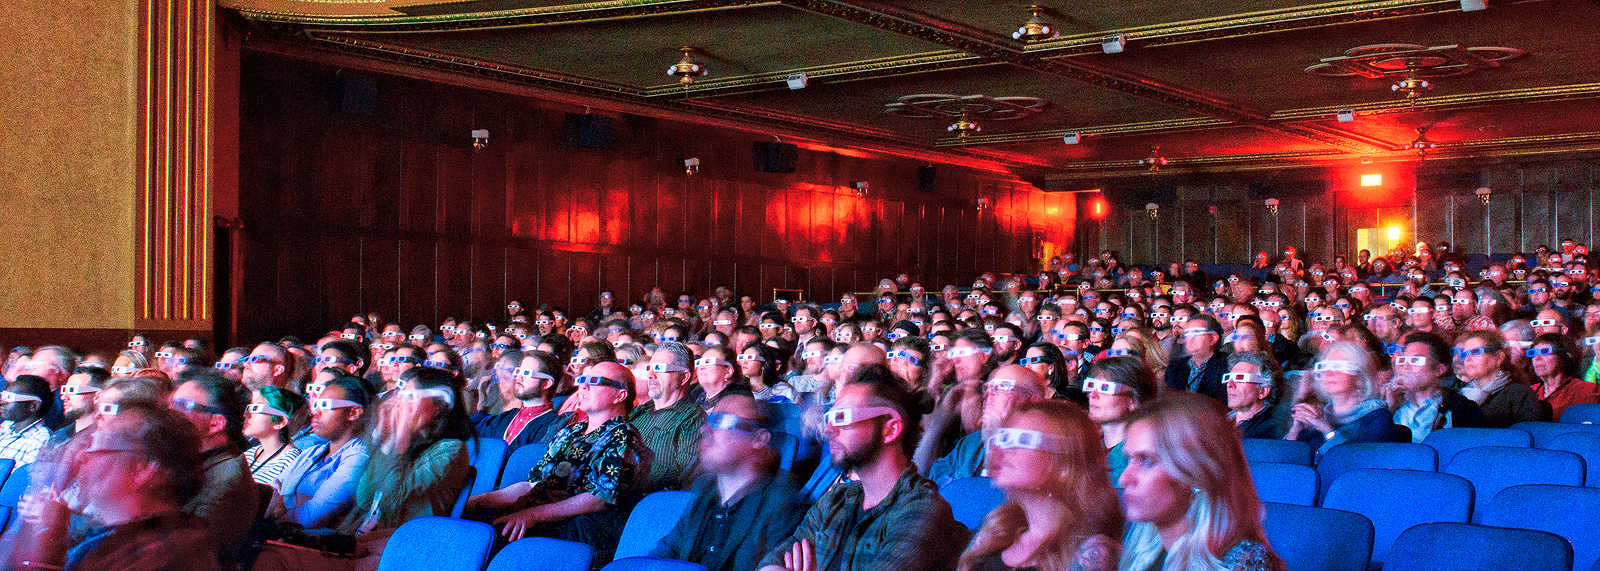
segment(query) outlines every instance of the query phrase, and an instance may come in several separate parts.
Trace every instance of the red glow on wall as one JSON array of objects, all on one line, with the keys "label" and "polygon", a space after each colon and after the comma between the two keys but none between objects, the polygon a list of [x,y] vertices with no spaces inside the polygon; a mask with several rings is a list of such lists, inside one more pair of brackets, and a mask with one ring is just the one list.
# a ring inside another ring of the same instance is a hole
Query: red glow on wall
[{"label": "red glow on wall", "polygon": [[1392,163],[1380,165],[1364,165],[1357,168],[1339,169],[1329,173],[1334,191],[1340,196],[1340,203],[1353,207],[1393,207],[1407,205],[1414,194],[1415,179],[1414,166],[1407,163]]},{"label": "red glow on wall", "polygon": [[1108,204],[1104,198],[1096,197],[1090,200],[1089,208],[1091,217],[1097,220],[1105,218],[1108,208]]}]

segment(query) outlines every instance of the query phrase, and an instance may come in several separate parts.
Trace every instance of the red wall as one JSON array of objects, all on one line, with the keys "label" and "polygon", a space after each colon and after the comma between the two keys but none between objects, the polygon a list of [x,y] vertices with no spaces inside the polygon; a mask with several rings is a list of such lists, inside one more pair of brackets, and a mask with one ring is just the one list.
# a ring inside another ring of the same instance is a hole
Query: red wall
[{"label": "red wall", "polygon": [[[562,136],[564,115],[580,107],[399,77],[349,71],[277,55],[246,51],[242,60],[240,138],[238,334],[245,340],[324,331],[359,311],[377,311],[408,324],[464,316],[479,320],[501,316],[507,299],[587,310],[602,288],[636,300],[657,284],[671,296],[684,289],[703,294],[723,283],[770,300],[773,288],[803,289],[807,299],[836,300],[840,292],[870,289],[879,277],[905,271],[928,285],[968,282],[981,271],[1031,271],[1035,238],[1061,245],[1072,235],[1072,197],[1042,193],[1004,174],[940,164],[936,193],[916,190],[919,161],[887,155],[802,149],[796,174],[757,173],[751,161],[751,144],[772,136],[633,115],[616,115],[617,142],[611,150],[571,149]],[[368,114],[341,111],[341,86],[352,74],[372,79],[378,87],[377,105]],[[467,133],[478,127],[492,131],[488,147],[474,151]],[[701,173],[685,176],[681,161],[688,156],[701,159]],[[867,180],[871,194],[860,199],[848,184]],[[995,207],[977,210],[977,198],[986,196]]]}]

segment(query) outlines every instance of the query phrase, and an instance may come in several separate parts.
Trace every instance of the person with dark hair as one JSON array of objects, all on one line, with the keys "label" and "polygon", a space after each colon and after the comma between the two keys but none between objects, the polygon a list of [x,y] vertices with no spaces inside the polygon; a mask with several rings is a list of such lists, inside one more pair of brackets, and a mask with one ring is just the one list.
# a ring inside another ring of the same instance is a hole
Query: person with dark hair
[{"label": "person with dark hair", "polygon": [[1213,316],[1201,313],[1191,316],[1184,324],[1180,341],[1185,354],[1172,360],[1165,372],[1165,385],[1172,389],[1190,391],[1214,398],[1220,403],[1226,403],[1226,390],[1221,380],[1228,368],[1226,356],[1219,356],[1222,327]]},{"label": "person with dark hair", "polygon": [[283,346],[272,343],[264,342],[257,345],[248,356],[239,360],[244,366],[240,379],[247,388],[254,389],[267,385],[296,390],[300,387],[292,386],[296,370],[296,357]]},{"label": "person with dark hair", "polygon": [[244,435],[259,442],[245,451],[244,457],[256,482],[277,488],[280,474],[297,458],[301,451],[292,441],[292,437],[305,424],[306,414],[305,400],[295,393],[277,387],[265,386],[252,392],[243,431]]},{"label": "person with dark hair", "polygon": [[1535,338],[1532,346],[1525,351],[1531,363],[1531,376],[1538,381],[1533,388],[1536,396],[1552,408],[1552,419],[1558,419],[1567,408],[1573,405],[1600,402],[1600,387],[1593,383],[1584,382],[1578,376],[1578,352],[1569,337],[1560,333],[1544,333]]},{"label": "person with dark hair", "polygon": [[934,483],[918,475],[911,461],[912,449],[918,440],[921,411],[914,408],[915,394],[882,364],[866,366],[856,371],[840,389],[833,407],[825,415],[832,460],[841,469],[856,476],[856,481],[834,484],[809,511],[793,536],[780,543],[762,559],[762,571],[867,570],[914,571],[952,569],[970,533],[954,519],[949,505],[937,492]]},{"label": "person with dark hair", "polygon": [[765,401],[778,402],[797,402],[798,396],[792,387],[784,381],[781,370],[784,360],[779,349],[765,343],[755,343],[740,349],[735,360],[739,370],[754,398]]},{"label": "person with dark hair", "polygon": [[[183,508],[201,487],[202,461],[197,430],[182,414],[140,402],[122,403],[117,414],[104,418],[72,459],[67,481],[54,492],[34,495],[38,516],[26,519],[19,537],[26,540],[13,555],[13,561],[58,565],[67,571],[212,571],[220,569],[216,542],[203,519]],[[94,527],[69,533],[69,509],[83,516]],[[76,492],[70,506],[56,498],[67,488]]]},{"label": "person with dark hair", "polygon": [[357,477],[363,472],[370,454],[367,445],[359,436],[366,432],[373,395],[364,381],[346,373],[336,375],[320,387],[317,395],[310,400],[310,430],[325,441],[303,450],[283,472],[278,485],[278,492],[267,512],[268,518],[296,523],[309,528],[328,528],[345,516],[353,505]]},{"label": "person with dark hair", "polygon": [[80,366],[60,389],[64,411],[69,424],[53,432],[49,441],[49,446],[58,446],[67,442],[77,434],[94,425],[96,397],[110,384],[110,373],[104,368]]},{"label": "person with dark hair", "polygon": [[692,487],[693,498],[682,517],[651,553],[653,557],[681,560],[705,565],[709,571],[748,571],[755,568],[761,557],[792,534],[809,507],[800,499],[798,485],[788,474],[779,471],[777,454],[773,446],[774,408],[764,401],[745,396],[731,396],[718,402],[701,428],[700,457],[706,472]]},{"label": "person with dark hair", "polygon": [[526,475],[526,480],[469,499],[468,511],[483,510],[503,515],[492,520],[507,542],[535,535],[587,543],[595,549],[597,566],[609,561],[616,548],[626,515],[621,507],[633,503],[646,475],[641,464],[648,451],[636,429],[626,421],[633,396],[631,371],[612,361],[594,365],[578,378],[575,398],[586,418],[562,429],[555,437],[546,456]]},{"label": "person with dark hair", "polygon": [[1448,381],[1451,368],[1450,346],[1439,334],[1424,332],[1411,332],[1401,339],[1402,353],[1393,357],[1394,378],[1382,388],[1388,409],[1393,410],[1393,423],[1410,428],[1413,442],[1420,443],[1434,430],[1456,427],[1478,427],[1483,425],[1483,415],[1478,405],[1462,396]]},{"label": "person with dark hair", "polygon": [[1073,390],[1079,396],[1083,396],[1081,386],[1075,389],[1069,386],[1070,379],[1065,356],[1057,345],[1043,340],[1031,345],[1024,350],[1018,363],[1034,372],[1044,379],[1047,387],[1047,398],[1071,400],[1075,402],[1080,399],[1074,397]]},{"label": "person with dark hair", "polygon": [[1128,466],[1128,458],[1122,450],[1128,417],[1143,403],[1153,398],[1160,389],[1154,374],[1141,358],[1131,356],[1103,357],[1093,364],[1083,382],[1084,390],[1089,396],[1088,414],[1101,428],[1103,447],[1106,451],[1109,480],[1116,484],[1121,473]]},{"label": "person with dark hair", "polygon": [[1483,412],[1487,428],[1507,428],[1519,422],[1532,421],[1548,421],[1551,417],[1550,404],[1540,400],[1530,387],[1512,381],[1504,339],[1499,332],[1477,330],[1466,333],[1457,342],[1453,352],[1456,374],[1466,384],[1460,389],[1461,394],[1479,405]]},{"label": "person with dark hair", "polygon": [[500,438],[507,442],[507,455],[525,445],[538,442],[548,442],[563,425],[563,416],[558,414],[550,404],[557,376],[561,374],[560,361],[554,354],[538,351],[526,353],[515,351],[507,354],[520,356],[520,362],[511,375],[511,395],[516,406],[500,414],[483,419],[476,426],[482,436]]},{"label": "person with dark hair", "polygon": [[241,386],[227,380],[212,369],[186,372],[169,398],[169,404],[172,409],[183,414],[194,426],[198,434],[202,459],[203,483],[199,491],[184,507],[185,511],[201,518],[212,531],[221,547],[223,564],[230,564],[237,549],[243,544],[253,523],[250,517],[241,514],[257,514],[260,498],[242,454],[242,447],[246,441],[242,431],[247,402]]},{"label": "person with dark hair", "polygon": [[1235,422],[1242,438],[1280,439],[1285,431],[1284,423],[1276,417],[1274,403],[1277,399],[1280,373],[1277,364],[1269,353],[1259,350],[1234,352],[1229,358],[1230,370],[1223,377],[1228,397],[1229,418]]},{"label": "person with dark hair", "polygon": [[0,395],[4,423],[0,423],[0,459],[11,459],[18,466],[33,463],[49,439],[51,432],[44,422],[49,403],[55,398],[47,381],[39,376],[28,374],[19,376],[7,385]]},{"label": "person with dark hair", "polygon": [[358,376],[364,376],[370,356],[370,350],[364,342],[350,339],[339,339],[322,344],[314,361],[314,372],[327,367],[339,368]]}]

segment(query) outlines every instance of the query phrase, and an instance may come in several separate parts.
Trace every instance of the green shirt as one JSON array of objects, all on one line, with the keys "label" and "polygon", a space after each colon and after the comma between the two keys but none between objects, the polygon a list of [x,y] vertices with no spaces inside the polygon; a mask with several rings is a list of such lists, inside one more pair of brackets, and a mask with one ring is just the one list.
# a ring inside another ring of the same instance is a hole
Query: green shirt
[{"label": "green shirt", "polygon": [[654,455],[649,472],[646,493],[663,490],[678,490],[687,488],[698,459],[699,428],[705,423],[706,413],[692,396],[687,394],[665,409],[657,410],[652,400],[636,407],[627,420],[638,432],[645,445]]},{"label": "green shirt", "polygon": [[1129,460],[1125,454],[1123,448],[1123,441],[1119,443],[1107,451],[1107,456],[1110,480],[1113,487],[1121,487],[1119,482],[1121,474],[1129,464]]},{"label": "green shirt", "polygon": [[782,565],[784,556],[796,542],[805,538],[813,544],[818,571],[929,571],[953,569],[970,536],[968,529],[954,520],[950,506],[938,493],[933,482],[919,476],[913,465],[904,472],[889,494],[876,506],[863,510],[864,491],[859,481],[835,484],[807,513],[796,533],[767,554],[760,566]]},{"label": "green shirt", "polygon": [[395,529],[411,519],[428,516],[449,516],[459,495],[465,487],[469,466],[465,444],[462,440],[443,439],[428,447],[413,461],[406,465],[405,459],[396,454],[372,453],[356,488],[355,506],[337,529],[341,533],[356,534],[370,518],[376,518],[368,527],[375,529]]}]

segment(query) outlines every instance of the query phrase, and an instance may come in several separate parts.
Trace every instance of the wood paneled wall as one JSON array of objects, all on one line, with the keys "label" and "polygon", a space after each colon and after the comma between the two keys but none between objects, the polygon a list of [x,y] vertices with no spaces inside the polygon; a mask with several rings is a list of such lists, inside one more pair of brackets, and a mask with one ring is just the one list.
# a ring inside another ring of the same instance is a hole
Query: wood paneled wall
[{"label": "wood paneled wall", "polygon": [[[1333,194],[1282,198],[1276,221],[1260,198],[1247,198],[1248,177],[1240,175],[1197,176],[1178,187],[1178,203],[1161,205],[1158,218],[1152,222],[1142,207],[1111,206],[1105,220],[1095,221],[1084,212],[1077,230],[1080,254],[1113,249],[1126,261],[1140,265],[1187,258],[1206,263],[1247,263],[1253,251],[1281,252],[1283,246],[1294,245],[1309,259],[1327,261],[1336,253],[1355,254],[1357,229],[1398,226],[1409,243],[1449,241],[1460,254],[1531,251],[1542,243],[1554,247],[1565,237],[1596,245],[1596,219],[1600,212],[1600,160],[1586,154],[1473,165],[1427,164],[1415,172],[1399,172],[1402,190],[1384,207],[1352,206],[1346,195],[1354,190],[1335,182]],[[1479,184],[1494,191],[1487,209],[1474,193]],[[1343,181],[1347,172],[1329,175]]]},{"label": "wood paneled wall", "polygon": [[[570,148],[563,140],[563,118],[580,107],[383,75],[355,73],[297,59],[246,51],[242,67],[238,328],[242,340],[325,331],[357,312],[376,311],[404,323],[437,323],[445,317],[500,318],[509,299],[588,311],[602,289],[636,300],[658,285],[670,296],[686,290],[703,294],[723,283],[767,301],[775,288],[802,289],[807,299],[836,300],[840,292],[870,289],[882,276],[905,272],[929,285],[967,282],[983,271],[1022,272],[1036,270],[1035,252],[1070,244],[1075,208],[1071,195],[1046,194],[1008,175],[940,165],[933,194],[917,190],[918,160],[853,151],[802,148],[796,174],[761,173],[752,165],[751,144],[772,136],[630,115],[616,115],[616,146],[607,150]],[[346,85],[369,81],[378,88],[375,107],[345,107]],[[474,151],[469,131],[490,129],[488,147]],[[700,158],[701,172],[686,176],[682,160]],[[859,198],[849,184],[868,181],[869,195]],[[979,210],[979,197],[993,205]]]}]

